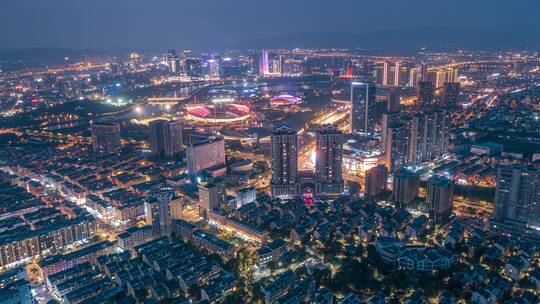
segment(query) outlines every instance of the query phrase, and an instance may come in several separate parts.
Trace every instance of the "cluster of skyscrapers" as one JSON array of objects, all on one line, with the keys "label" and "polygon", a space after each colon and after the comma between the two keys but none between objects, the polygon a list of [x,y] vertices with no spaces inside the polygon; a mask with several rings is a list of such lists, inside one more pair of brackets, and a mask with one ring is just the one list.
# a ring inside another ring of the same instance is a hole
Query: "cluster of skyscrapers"
[{"label": "cluster of skyscrapers", "polygon": [[343,190],[342,167],[343,143],[343,134],[333,126],[323,126],[316,134],[316,171],[315,176],[300,178],[298,174],[298,142],[297,133],[289,127],[284,125],[276,128],[272,135],[271,144],[271,157],[272,161],[271,184],[271,192],[273,196],[286,197],[293,197],[301,195],[304,188],[310,187],[315,195],[327,196],[328,195],[333,196],[341,194]]}]

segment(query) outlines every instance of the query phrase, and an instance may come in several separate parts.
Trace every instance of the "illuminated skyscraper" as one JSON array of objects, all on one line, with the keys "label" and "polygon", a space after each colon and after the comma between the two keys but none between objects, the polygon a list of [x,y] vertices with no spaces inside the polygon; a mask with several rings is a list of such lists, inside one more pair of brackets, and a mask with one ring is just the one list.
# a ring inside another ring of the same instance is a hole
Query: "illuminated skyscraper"
[{"label": "illuminated skyscraper", "polygon": [[181,153],[182,149],[182,125],[180,121],[170,121],[161,119],[153,121],[149,124],[149,131],[150,145],[153,155],[157,157],[173,158]]},{"label": "illuminated skyscraper", "polygon": [[170,70],[171,74],[178,74],[180,71],[180,62],[175,50],[169,50],[167,61],[169,68],[169,72]]},{"label": "illuminated skyscraper", "polygon": [[343,145],[343,134],[331,125],[327,125],[317,132],[316,137],[316,179],[317,183],[316,188],[316,193],[324,195],[338,195],[342,193],[343,189],[342,169]]},{"label": "illuminated skyscraper", "polygon": [[450,180],[446,178],[438,176],[434,176],[428,180],[427,187],[427,204],[430,220],[435,223],[444,223],[448,220],[452,213],[452,209],[454,189],[454,183]]},{"label": "illuminated skyscraper", "polygon": [[270,72],[269,64],[270,65],[269,59],[269,55],[268,50],[263,50],[259,60],[259,75],[268,75]]},{"label": "illuminated skyscraper", "polygon": [[353,82],[351,85],[351,132],[354,133],[373,134],[375,127],[375,110],[376,106],[375,91],[375,84],[367,82]]},{"label": "illuminated skyscraper", "polygon": [[272,135],[271,142],[272,171],[271,176],[271,190],[272,196],[292,196],[296,195],[296,189],[295,185],[297,178],[297,164],[298,160],[297,133],[287,126],[281,126],[276,129]]},{"label": "illuminated skyscraper", "polygon": [[120,125],[116,123],[93,123],[91,127],[92,139],[93,150],[96,152],[110,153],[114,152],[118,152],[121,148]]}]

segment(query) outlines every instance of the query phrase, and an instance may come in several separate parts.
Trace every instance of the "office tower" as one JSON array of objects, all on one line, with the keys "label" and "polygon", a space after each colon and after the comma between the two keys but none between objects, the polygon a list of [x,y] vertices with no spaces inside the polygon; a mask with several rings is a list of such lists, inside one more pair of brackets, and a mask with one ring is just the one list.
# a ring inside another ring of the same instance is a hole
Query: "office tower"
[{"label": "office tower", "polygon": [[316,193],[320,194],[337,195],[341,194],[343,190],[342,168],[343,146],[343,134],[335,127],[331,125],[325,125],[316,133]]},{"label": "office tower", "polygon": [[365,197],[368,198],[376,196],[383,192],[387,189],[387,185],[388,171],[385,165],[379,165],[369,169],[365,172],[364,193]]},{"label": "office tower", "polygon": [[252,187],[242,188],[237,190],[236,193],[236,208],[239,208],[256,200],[257,191],[255,187],[251,186]]},{"label": "office tower", "polygon": [[110,153],[117,152],[121,149],[120,125],[116,123],[93,123],[91,127],[92,140],[93,150],[96,152]]},{"label": "office tower", "polygon": [[209,138],[190,144],[186,148],[186,154],[188,174],[195,175],[201,171],[219,165],[225,165],[225,143],[223,139]]},{"label": "office tower", "polygon": [[452,209],[454,188],[454,183],[450,180],[444,177],[434,176],[428,180],[427,187],[427,204],[430,221],[434,223],[443,223],[447,222],[452,213]]},{"label": "office tower", "polygon": [[170,235],[171,231],[171,218],[170,203],[173,197],[172,191],[163,191],[163,192],[152,194],[150,195],[145,203],[145,209],[146,223],[152,226],[154,232],[154,236],[158,237],[168,235]]},{"label": "office tower", "polygon": [[272,196],[292,196],[296,195],[296,189],[295,185],[297,177],[297,163],[298,159],[297,144],[297,133],[287,126],[281,126],[276,128],[271,138],[271,152],[272,162],[271,185],[271,192]]},{"label": "office tower", "polygon": [[390,172],[395,172],[405,167],[407,163],[408,134],[406,125],[402,123],[393,123],[395,124],[388,125],[386,129],[385,144],[385,149],[386,165]]},{"label": "office tower", "polygon": [[458,98],[460,87],[459,83],[457,82],[447,82],[443,84],[441,99],[441,105],[446,108],[453,108],[458,106]]},{"label": "office tower", "polygon": [[193,78],[197,78],[202,76],[202,67],[200,59],[196,58],[186,58],[184,62],[184,73],[188,76]]},{"label": "office tower", "polygon": [[418,86],[417,95],[418,101],[418,105],[423,108],[432,106],[434,101],[434,91],[435,89],[433,83],[430,81],[419,81]]},{"label": "office tower", "polygon": [[180,62],[175,50],[169,50],[167,61],[169,68],[170,73],[173,74],[178,74],[180,71]]},{"label": "office tower", "polygon": [[259,75],[265,76],[263,75],[268,75],[270,71],[269,68],[269,63],[270,65],[269,59],[269,55],[268,50],[263,50],[261,55],[259,59]]},{"label": "office tower", "polygon": [[199,211],[202,217],[208,218],[209,212],[216,208],[223,206],[226,202],[227,195],[226,190],[226,181],[221,178],[217,178],[211,180],[207,182],[203,182],[199,183],[198,187],[199,193]]},{"label": "office tower", "polygon": [[182,150],[182,123],[179,121],[170,121],[162,119],[152,121],[149,125],[149,140],[153,156],[157,157],[172,158],[178,156]]},{"label": "office tower", "polygon": [[375,106],[376,101],[375,96],[375,86],[373,83],[353,82],[351,85],[351,132],[354,133],[373,134],[375,127]]},{"label": "office tower", "polygon": [[408,205],[414,201],[418,194],[420,179],[419,175],[413,172],[403,169],[396,173],[393,178],[393,188],[392,199],[397,209],[405,209]]},{"label": "office tower", "polygon": [[540,237],[540,169],[534,167],[519,165],[507,165],[498,167],[497,184],[495,195],[493,223],[502,227],[506,230],[513,227],[520,234],[527,231]]},{"label": "office tower", "polygon": [[387,111],[390,112],[399,112],[401,108],[400,100],[401,94],[399,89],[395,88],[396,89],[390,89],[387,95]]}]

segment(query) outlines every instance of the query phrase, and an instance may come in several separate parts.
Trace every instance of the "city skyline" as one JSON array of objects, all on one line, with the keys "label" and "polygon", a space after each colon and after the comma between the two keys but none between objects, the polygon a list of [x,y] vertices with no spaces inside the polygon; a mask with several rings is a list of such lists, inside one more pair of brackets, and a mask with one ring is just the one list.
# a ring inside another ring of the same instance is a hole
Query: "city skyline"
[{"label": "city skyline", "polygon": [[0,4],[0,83],[0,304],[126,304],[130,303],[181,304],[533,304],[540,303],[540,44],[535,29],[540,3],[524,0],[515,6],[492,1],[321,1],[116,0],[112,1],[22,0]]}]

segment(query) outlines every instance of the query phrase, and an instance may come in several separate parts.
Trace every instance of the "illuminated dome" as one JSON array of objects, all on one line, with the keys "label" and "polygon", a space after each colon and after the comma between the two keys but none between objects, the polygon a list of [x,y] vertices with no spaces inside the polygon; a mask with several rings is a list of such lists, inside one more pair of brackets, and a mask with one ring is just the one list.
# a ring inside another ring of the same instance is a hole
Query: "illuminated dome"
[{"label": "illuminated dome", "polygon": [[300,103],[302,101],[300,98],[289,95],[278,95],[280,96],[276,96],[270,99],[270,104],[273,106],[283,106],[287,105],[296,104]]}]

